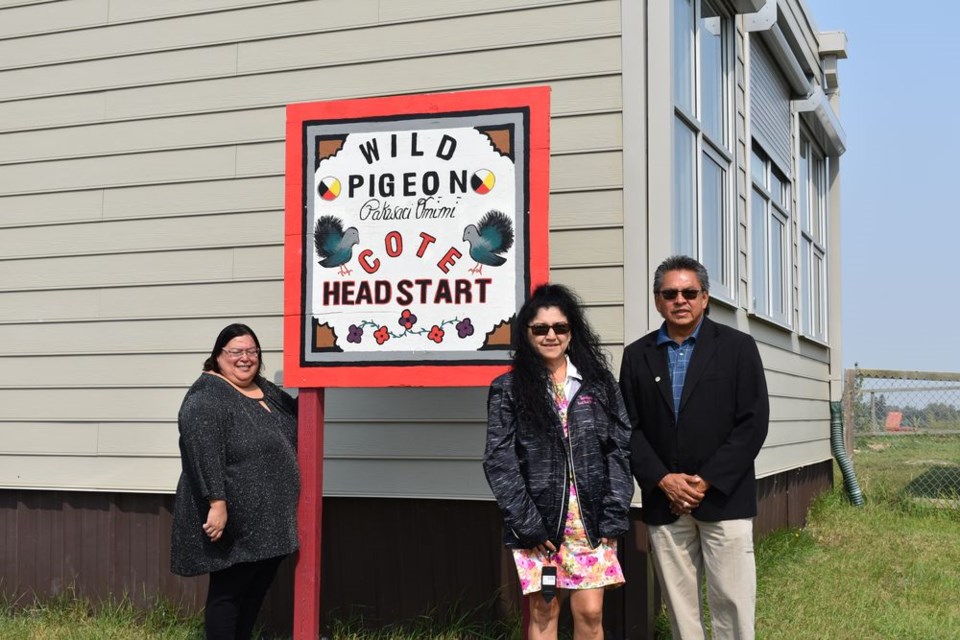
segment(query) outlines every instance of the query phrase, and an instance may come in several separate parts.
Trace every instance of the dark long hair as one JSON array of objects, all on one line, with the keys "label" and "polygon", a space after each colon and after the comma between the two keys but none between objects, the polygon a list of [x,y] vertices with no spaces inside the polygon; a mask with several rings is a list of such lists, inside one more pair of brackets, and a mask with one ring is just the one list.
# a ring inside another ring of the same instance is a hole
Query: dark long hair
[{"label": "dark long hair", "polygon": [[210,355],[205,361],[203,367],[203,371],[213,371],[217,373],[221,373],[217,358],[225,346],[233,339],[240,336],[250,336],[256,344],[257,350],[261,352],[258,362],[257,376],[261,376],[264,368],[261,346],[258,338],[253,330],[247,325],[240,323],[233,323],[223,328],[217,337]]},{"label": "dark long hair", "polygon": [[547,391],[550,373],[541,357],[530,340],[528,328],[540,309],[554,307],[561,311],[570,325],[571,331],[567,354],[582,377],[584,383],[599,383],[606,392],[613,393],[613,378],[610,374],[608,357],[602,348],[599,337],[586,320],[580,299],[573,291],[563,285],[545,284],[536,288],[528,301],[522,306],[517,315],[514,330],[513,372],[518,416],[524,422],[546,428],[552,423],[548,418],[555,411]]}]

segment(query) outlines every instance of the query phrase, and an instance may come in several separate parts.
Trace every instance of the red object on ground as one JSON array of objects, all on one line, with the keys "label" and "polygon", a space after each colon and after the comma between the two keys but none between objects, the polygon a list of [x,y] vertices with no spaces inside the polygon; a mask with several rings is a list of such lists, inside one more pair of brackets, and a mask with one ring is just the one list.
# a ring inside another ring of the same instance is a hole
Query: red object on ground
[{"label": "red object on ground", "polygon": [[902,430],[901,424],[903,416],[902,412],[898,411],[891,411],[887,413],[885,424],[885,431],[898,431]]}]

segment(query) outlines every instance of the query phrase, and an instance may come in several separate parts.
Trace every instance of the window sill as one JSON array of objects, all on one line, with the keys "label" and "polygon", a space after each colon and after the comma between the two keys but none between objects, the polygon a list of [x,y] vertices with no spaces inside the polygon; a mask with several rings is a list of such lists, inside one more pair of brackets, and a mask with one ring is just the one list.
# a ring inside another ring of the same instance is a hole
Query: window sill
[{"label": "window sill", "polygon": [[759,321],[769,326],[792,334],[795,330],[788,324],[772,317],[760,314],[754,311],[748,311],[747,314],[750,319]]},{"label": "window sill", "polygon": [[800,339],[813,344],[829,349],[833,347],[829,341],[821,338],[802,333],[797,333]]}]

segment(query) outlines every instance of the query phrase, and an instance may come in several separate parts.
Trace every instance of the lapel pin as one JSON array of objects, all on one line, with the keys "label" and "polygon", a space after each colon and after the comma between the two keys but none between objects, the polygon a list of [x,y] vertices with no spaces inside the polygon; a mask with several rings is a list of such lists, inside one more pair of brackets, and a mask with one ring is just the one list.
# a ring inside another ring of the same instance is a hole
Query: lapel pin
[{"label": "lapel pin", "polygon": [[661,380],[660,376],[656,376],[655,378],[655,382],[659,382]]}]

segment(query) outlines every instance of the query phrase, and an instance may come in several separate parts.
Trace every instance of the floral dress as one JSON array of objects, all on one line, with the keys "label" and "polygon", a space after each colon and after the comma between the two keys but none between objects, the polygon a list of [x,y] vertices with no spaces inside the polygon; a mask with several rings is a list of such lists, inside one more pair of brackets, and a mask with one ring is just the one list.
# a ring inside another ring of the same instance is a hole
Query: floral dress
[{"label": "floral dress", "polygon": [[[602,543],[595,549],[590,547],[582,521],[579,503],[574,483],[570,480],[568,507],[563,541],[558,551],[550,554],[541,553],[535,549],[513,549],[513,555],[524,596],[541,590],[541,572],[544,565],[557,566],[557,589],[577,589],[612,588],[623,584],[625,580],[617,557],[616,542]],[[570,387],[568,378],[567,385],[558,385],[553,394],[564,432],[564,438],[568,437],[567,424],[567,411],[569,404]]]}]

